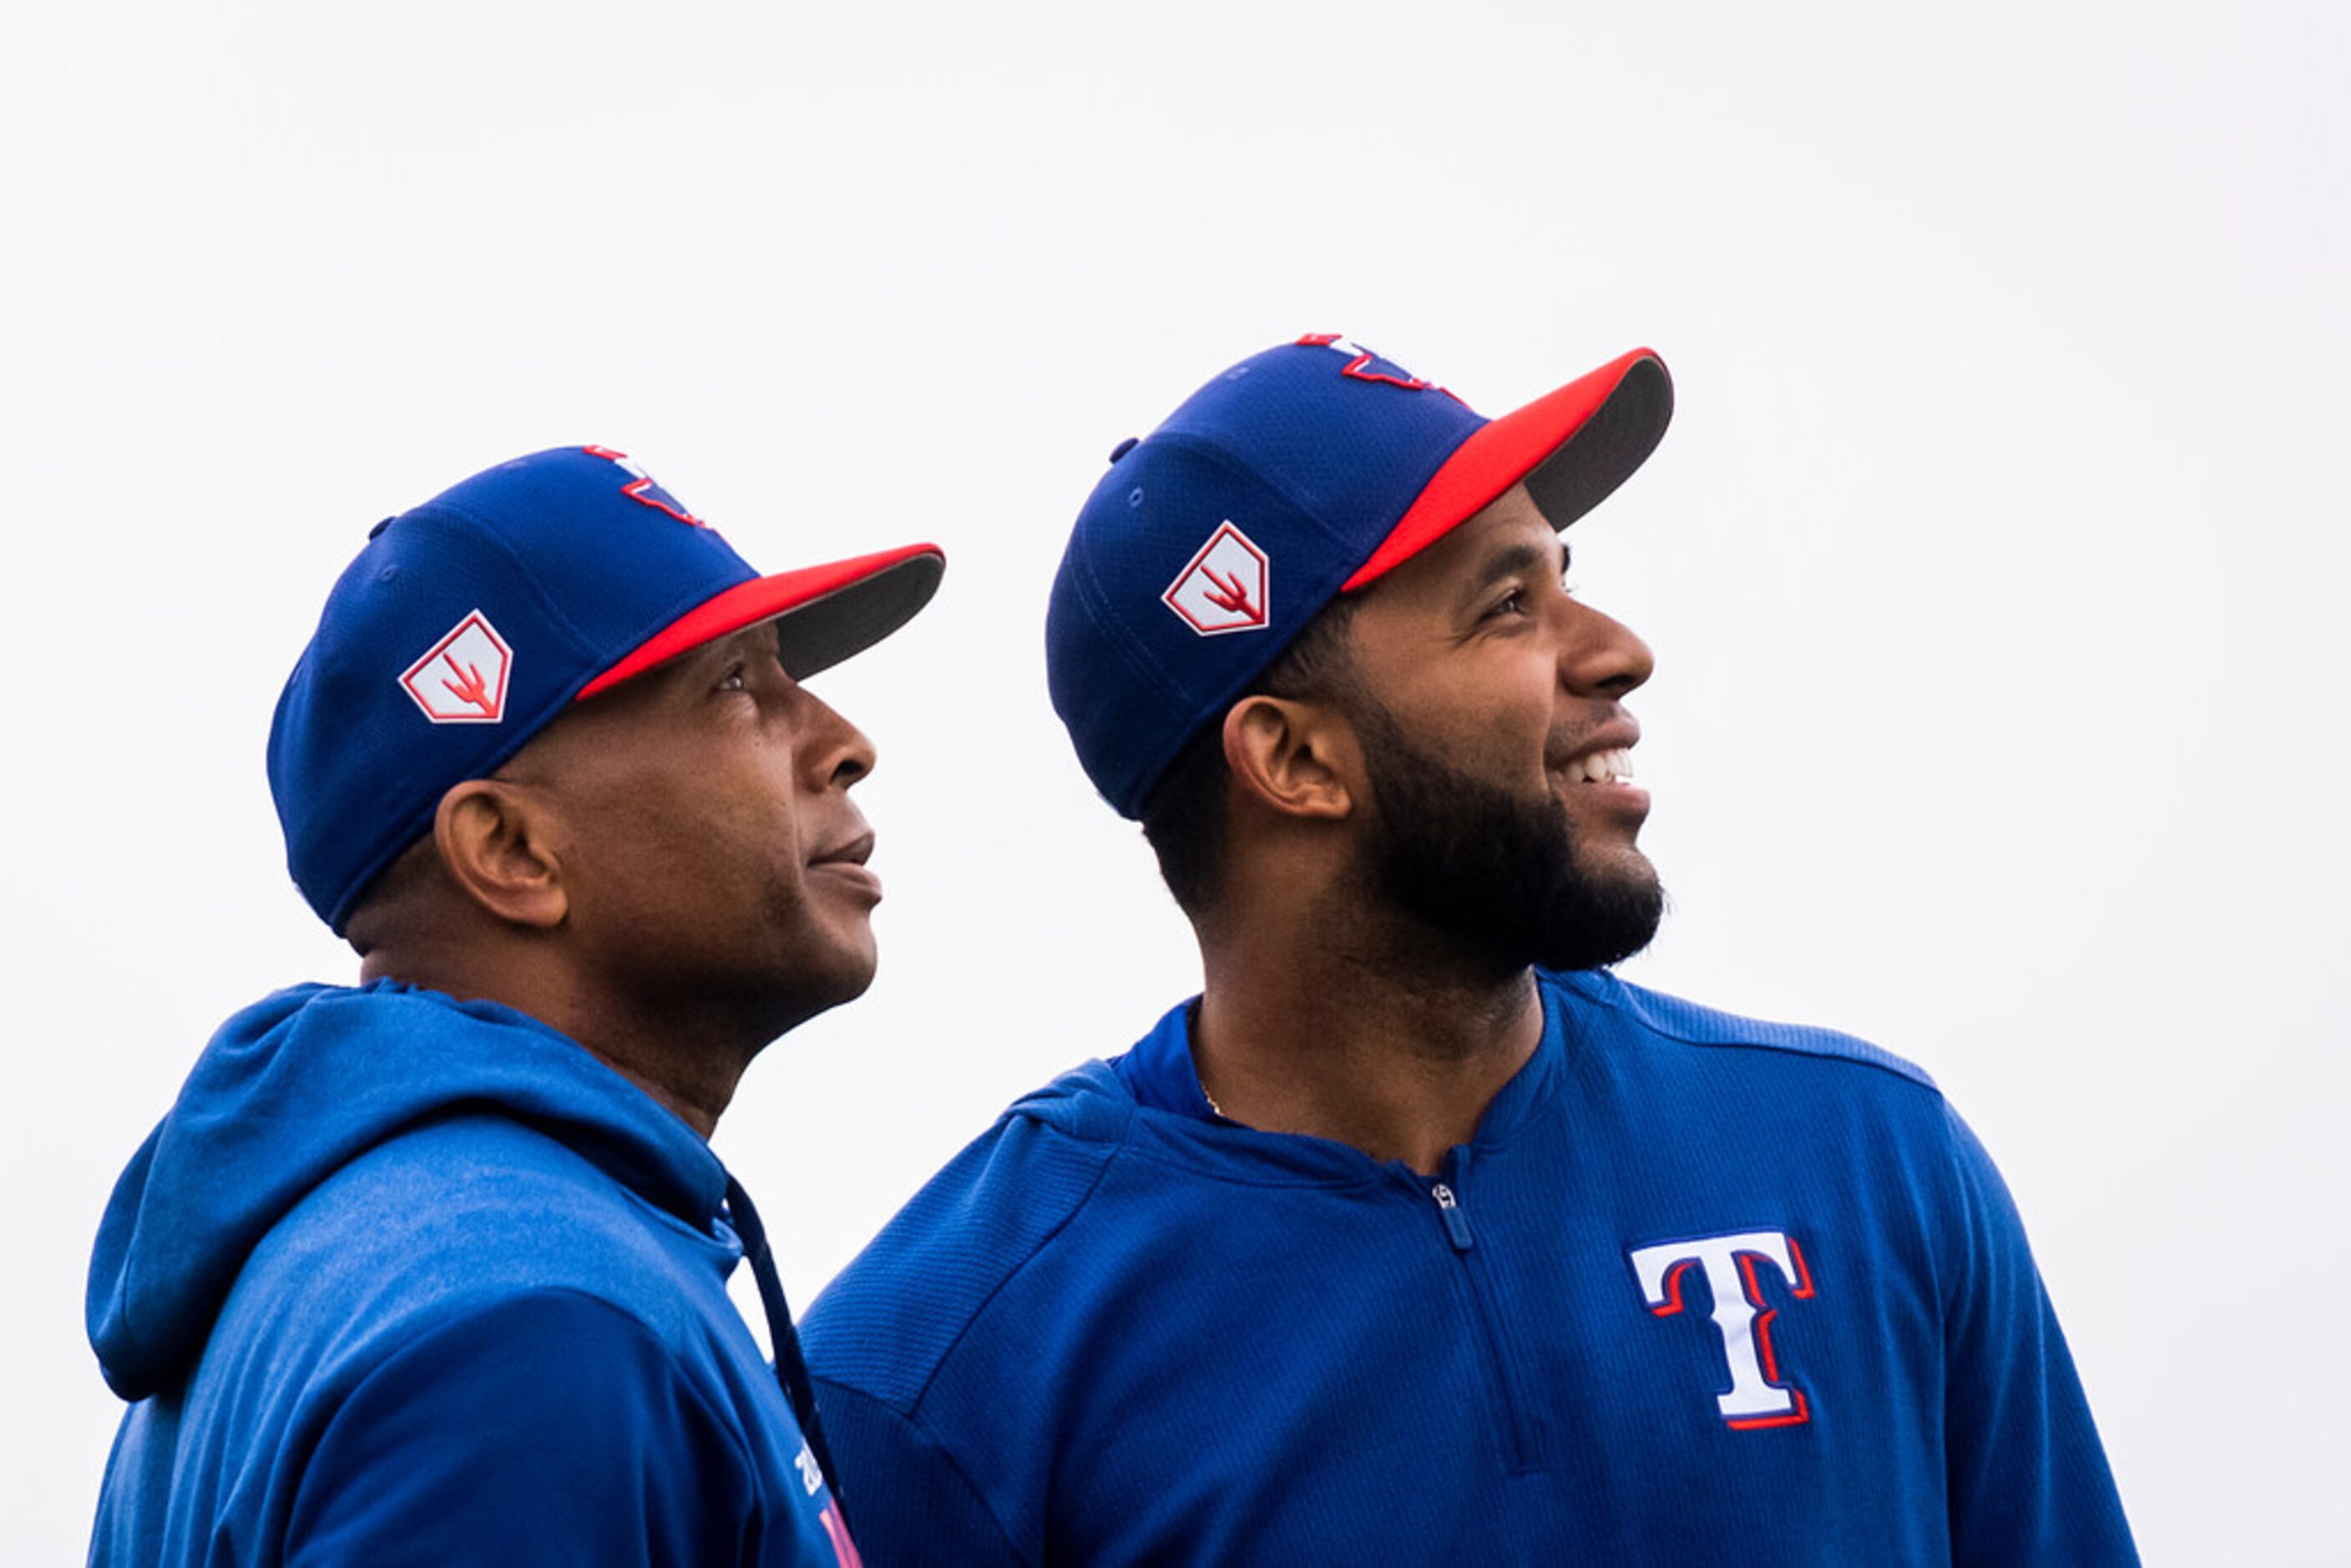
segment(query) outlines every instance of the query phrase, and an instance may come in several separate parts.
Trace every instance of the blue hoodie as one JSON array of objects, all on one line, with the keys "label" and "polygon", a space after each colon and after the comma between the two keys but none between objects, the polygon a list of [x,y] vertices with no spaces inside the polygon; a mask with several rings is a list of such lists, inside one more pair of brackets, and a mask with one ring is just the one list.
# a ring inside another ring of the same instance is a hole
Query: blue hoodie
[{"label": "blue hoodie", "polygon": [[862,1534],[877,1564],[939,1565],[1685,1563],[2102,1564],[2135,1562],[2131,1539],[2080,1385],[2007,1194],[1981,1149],[1922,1072],[1847,1036],[1736,1019],[1592,974],[1541,976],[1547,1028],[1533,1057],[1489,1104],[1474,1136],[1427,1175],[1317,1138],[1253,1131],[1215,1114],[1194,1075],[1184,1007],[1116,1062],[1088,1064],[1020,1103],[927,1186],[811,1308],[804,1341],[833,1451],[860,1482]]},{"label": "blue hoodie", "polygon": [[117,1186],[95,1244],[88,1304],[89,1331],[109,1385],[131,1402],[109,1462],[89,1557],[92,1564],[563,1563],[569,1564],[854,1563],[855,1552],[776,1378],[725,1291],[756,1226],[716,1156],[693,1129],[564,1036],[512,1009],[381,982],[357,990],[306,986],[275,994],[226,1022]]}]

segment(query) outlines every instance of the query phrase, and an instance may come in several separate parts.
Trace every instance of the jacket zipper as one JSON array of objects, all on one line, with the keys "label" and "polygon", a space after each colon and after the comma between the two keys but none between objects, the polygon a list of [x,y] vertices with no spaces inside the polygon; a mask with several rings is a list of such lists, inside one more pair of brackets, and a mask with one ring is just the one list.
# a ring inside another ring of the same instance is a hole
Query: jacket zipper
[{"label": "jacket zipper", "polygon": [[1431,1194],[1437,1206],[1449,1238],[1456,1252],[1467,1252],[1474,1244],[1466,1217],[1460,1209],[1457,1197],[1447,1184],[1439,1181],[1431,1187]]},{"label": "jacket zipper", "polygon": [[1476,1329],[1480,1336],[1497,1406],[1504,1417],[1503,1444],[1506,1467],[1512,1474],[1531,1469],[1532,1446],[1489,1301],[1481,1269],[1470,1256],[1476,1242],[1465,1210],[1452,1186],[1440,1180],[1428,1187],[1453,1250],[1461,1259],[1475,1308]]}]

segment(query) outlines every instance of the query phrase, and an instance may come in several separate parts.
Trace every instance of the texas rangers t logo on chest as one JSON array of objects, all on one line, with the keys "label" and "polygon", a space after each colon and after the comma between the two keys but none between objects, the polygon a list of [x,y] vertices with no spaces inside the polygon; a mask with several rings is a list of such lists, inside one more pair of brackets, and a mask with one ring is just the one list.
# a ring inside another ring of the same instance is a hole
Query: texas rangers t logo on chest
[{"label": "texas rangers t logo on chest", "polygon": [[1800,1425],[1810,1419],[1810,1406],[1802,1388],[1782,1377],[1770,1332],[1779,1309],[1767,1306],[1756,1267],[1759,1260],[1776,1268],[1791,1300],[1810,1300],[1814,1294],[1813,1281],[1795,1239],[1779,1230],[1759,1230],[1666,1242],[1630,1249],[1628,1256],[1645,1300],[1654,1316],[1669,1318],[1683,1312],[1683,1276],[1693,1263],[1700,1268],[1713,1301],[1712,1320],[1721,1337],[1731,1387],[1717,1396],[1719,1412],[1729,1428],[1740,1430]]}]

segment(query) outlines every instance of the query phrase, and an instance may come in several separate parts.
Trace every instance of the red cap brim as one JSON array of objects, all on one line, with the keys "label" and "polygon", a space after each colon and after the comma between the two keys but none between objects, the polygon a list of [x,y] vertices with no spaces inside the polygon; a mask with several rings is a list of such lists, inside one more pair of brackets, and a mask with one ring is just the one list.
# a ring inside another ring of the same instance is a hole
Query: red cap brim
[{"label": "red cap brim", "polygon": [[581,688],[582,700],[710,642],[764,622],[777,621],[786,669],[801,680],[872,645],[904,625],[932,598],[944,572],[944,554],[935,545],[923,543],[753,580],[719,593],[666,627]]},{"label": "red cap brim", "polygon": [[1670,421],[1673,400],[1670,378],[1661,359],[1640,348],[1473,432],[1437,472],[1377,549],[1342,586],[1342,592],[1358,590],[1408,559],[1523,481],[1548,521],[1562,530],[1614,491],[1653,452]]}]

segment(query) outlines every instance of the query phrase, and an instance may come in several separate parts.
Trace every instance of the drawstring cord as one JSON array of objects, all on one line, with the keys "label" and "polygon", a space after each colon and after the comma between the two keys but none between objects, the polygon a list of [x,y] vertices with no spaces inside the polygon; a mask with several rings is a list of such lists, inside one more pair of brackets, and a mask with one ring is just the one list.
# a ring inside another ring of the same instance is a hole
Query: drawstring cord
[{"label": "drawstring cord", "polygon": [[769,1328],[778,1377],[802,1432],[830,1485],[836,1509],[846,1521],[841,1479],[823,1436],[810,1376],[764,1227],[747,1192],[730,1174],[726,1201],[756,1280]]}]

